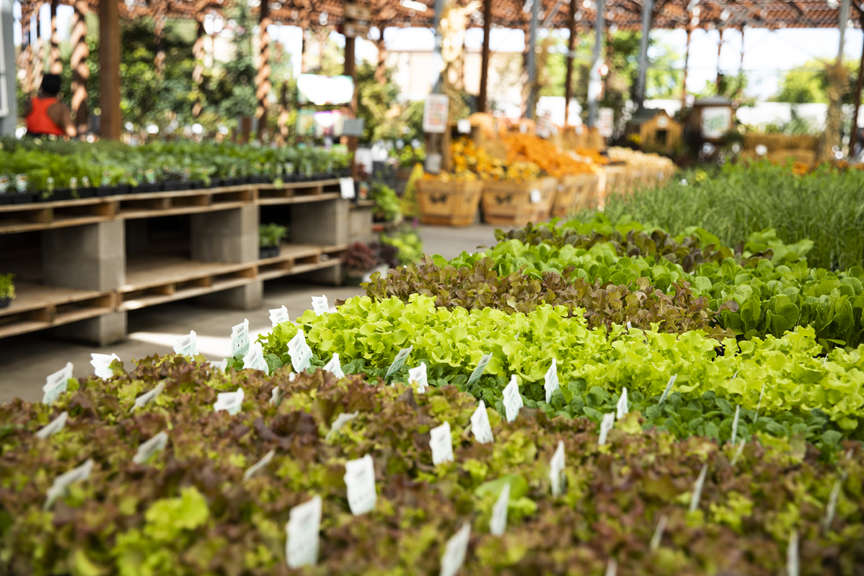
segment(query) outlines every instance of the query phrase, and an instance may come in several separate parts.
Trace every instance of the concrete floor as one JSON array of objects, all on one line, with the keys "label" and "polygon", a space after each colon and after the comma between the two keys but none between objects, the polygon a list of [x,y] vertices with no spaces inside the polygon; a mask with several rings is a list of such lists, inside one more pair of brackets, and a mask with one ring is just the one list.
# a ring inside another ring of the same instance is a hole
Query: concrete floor
[{"label": "concrete floor", "polygon": [[[66,362],[73,362],[75,376],[91,375],[90,352],[115,353],[130,367],[133,360],[156,354],[170,353],[176,340],[194,329],[198,336],[199,352],[214,360],[224,358],[229,352],[231,327],[248,317],[253,335],[270,328],[268,309],[285,305],[293,319],[311,306],[311,296],[326,294],[331,304],[362,292],[358,287],[339,287],[299,284],[288,279],[265,282],[263,306],[258,310],[240,311],[211,308],[189,301],[167,304],[129,313],[129,335],[126,341],[102,348],[56,340],[38,333],[3,340],[0,358],[0,403],[18,397],[31,401],[38,401],[47,375],[63,367]],[[494,228],[482,224],[466,228],[420,227],[420,233],[426,253],[453,257],[464,251],[476,251],[478,247],[489,246],[494,243]]]}]

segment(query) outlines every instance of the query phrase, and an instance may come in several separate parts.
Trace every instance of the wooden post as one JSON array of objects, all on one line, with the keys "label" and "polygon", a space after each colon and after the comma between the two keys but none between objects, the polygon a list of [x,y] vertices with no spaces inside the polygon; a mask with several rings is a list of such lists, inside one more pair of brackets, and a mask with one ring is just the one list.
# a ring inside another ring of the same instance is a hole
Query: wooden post
[{"label": "wooden post", "polygon": [[743,25],[740,27],[741,44],[739,56],[739,69],[738,71],[739,77],[743,77],[744,71],[744,62],[745,52],[744,48],[745,42],[745,29]]},{"label": "wooden post", "polygon": [[720,61],[722,54],[722,52],[724,31],[722,28],[718,30],[719,35],[718,39],[717,60],[716,72],[715,77],[715,87],[719,96],[720,94],[720,87],[722,75],[721,72]]},{"label": "wooden post", "polygon": [[687,81],[689,64],[691,41],[692,27],[688,24],[686,31],[686,43],[685,56],[681,94],[681,107],[682,111],[686,107],[687,89]]},{"label": "wooden post", "polygon": [[52,0],[50,4],[50,34],[49,71],[53,74],[61,74],[63,66],[60,55],[59,37],[59,33],[57,21],[57,14],[58,0]]},{"label": "wooden post", "polygon": [[258,67],[255,81],[257,102],[256,115],[258,126],[258,141],[264,141],[267,136],[267,130],[269,98],[271,89],[270,44],[270,38],[268,28],[271,23],[269,0],[260,0],[259,25],[259,52]]},{"label": "wooden post", "polygon": [[[858,123],[858,117],[861,104],[861,94],[864,87],[864,42],[862,42],[862,48],[857,75],[854,97],[854,105],[850,131],[849,148],[848,154],[850,158],[854,155],[856,145],[858,141],[858,134],[859,130]],[[862,25],[864,25],[864,14],[859,14],[859,19]]]},{"label": "wooden post", "polygon": [[193,80],[199,93],[193,105],[192,112],[195,118],[199,117],[203,109],[203,102],[201,96],[201,92],[203,84],[206,31],[205,33],[203,15],[199,14],[196,17],[196,38],[193,44],[193,56],[195,60],[195,64],[192,75]]},{"label": "wooden post", "polygon": [[576,9],[577,0],[570,0],[569,6],[568,23],[569,33],[566,58],[565,87],[565,99],[564,122],[565,127],[569,125],[569,108],[573,93],[572,84],[574,52],[575,48],[576,24]]},{"label": "wooden post", "polygon": [[76,129],[79,134],[86,131],[89,118],[89,112],[86,83],[89,78],[90,73],[87,61],[89,54],[89,48],[87,42],[87,25],[86,18],[89,10],[87,0],[76,0],[73,7],[74,11],[71,38],[72,51],[70,61],[70,65],[72,73],[71,96],[71,111]]},{"label": "wooden post", "polygon": [[354,91],[351,106],[352,112],[356,115],[357,106],[356,66],[355,38],[353,37],[346,36],[345,40],[344,65],[344,75],[351,77],[351,78],[354,83]]},{"label": "wooden post", "polygon": [[44,42],[41,33],[41,28],[39,20],[39,11],[38,6],[35,10],[35,39],[33,51],[33,73],[32,77],[33,85],[33,91],[35,92],[39,90],[41,86],[44,68],[44,59],[43,46]]},{"label": "wooden post", "polygon": [[647,56],[653,9],[653,0],[643,0],[642,13],[642,22],[640,44],[639,67],[635,98],[637,107],[641,109],[643,105],[646,93],[648,60]]},{"label": "wooden post", "polygon": [[101,134],[104,139],[119,139],[121,135],[122,123],[120,104],[120,64],[121,54],[119,12],[119,6],[117,0],[99,0],[99,52],[100,74]]},{"label": "wooden post", "polygon": [[386,82],[387,76],[387,69],[386,65],[387,53],[387,49],[383,34],[384,28],[379,25],[380,37],[375,41],[377,52],[377,57],[375,73],[375,81],[382,84]]},{"label": "wooden post", "polygon": [[32,63],[32,45],[30,37],[31,15],[22,7],[23,12],[21,21],[22,31],[22,46],[19,58],[19,68],[24,71],[22,86],[23,91],[29,98],[34,90],[33,82]]},{"label": "wooden post", "polygon": [[599,102],[602,92],[603,82],[601,76],[601,69],[603,62],[603,52],[605,33],[605,15],[606,5],[605,0],[596,0],[595,43],[593,50],[588,89],[588,125],[592,127],[596,126],[599,110]]},{"label": "wooden post", "polygon": [[483,40],[481,54],[481,71],[479,91],[477,105],[477,111],[482,113],[487,111],[488,107],[488,85],[490,58],[490,45],[492,0],[483,0]]},{"label": "wooden post", "polygon": [[161,79],[164,73],[164,64],[166,57],[164,46],[164,31],[167,19],[166,11],[166,7],[164,3],[160,2],[154,8],[154,12],[153,16],[154,22],[154,37],[156,53],[154,59],[154,67],[157,77]]},{"label": "wooden post", "polygon": [[533,120],[536,116],[536,108],[538,97],[538,88],[536,62],[536,52],[537,34],[540,0],[532,0],[532,5],[529,32],[529,41],[527,58],[528,88],[528,100],[526,106],[525,117]]}]

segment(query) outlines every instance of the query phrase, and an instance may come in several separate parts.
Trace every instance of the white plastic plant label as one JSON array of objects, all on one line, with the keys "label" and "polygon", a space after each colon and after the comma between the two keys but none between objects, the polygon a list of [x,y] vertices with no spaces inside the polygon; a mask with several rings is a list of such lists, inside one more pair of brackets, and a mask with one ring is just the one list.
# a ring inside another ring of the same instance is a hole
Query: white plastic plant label
[{"label": "white plastic plant label", "polygon": [[168,437],[166,432],[162,431],[157,434],[145,442],[140,444],[133,459],[133,462],[140,465],[145,463],[157,452],[164,450],[167,443]]},{"label": "white plastic plant label", "polygon": [[658,403],[660,405],[662,405],[668,396],[677,378],[677,373],[672,375],[669,379],[665,388]]},{"label": "white plastic plant label", "polygon": [[510,492],[510,484],[506,483],[502,489],[496,502],[493,507],[490,522],[490,533],[496,536],[501,536],[505,533],[507,524],[507,516]]},{"label": "white plastic plant label", "polygon": [[829,496],[829,500],[827,504],[825,514],[823,520],[823,531],[828,532],[831,528],[836,512],[836,508],[840,493],[842,489],[842,484],[845,477],[845,472],[839,479],[835,481]]},{"label": "white plastic plant label", "polygon": [[217,400],[214,404],[214,412],[225,411],[230,415],[233,416],[237,414],[241,411],[244,398],[244,392],[241,386],[234,392],[219,393],[217,396]]},{"label": "white plastic plant label", "polygon": [[652,552],[658,549],[662,541],[663,534],[664,534],[667,522],[667,518],[665,515],[661,515],[658,521],[654,532],[650,541],[649,548]]},{"label": "white plastic plant label", "polygon": [[68,419],[68,412],[65,411],[60,414],[48,424],[36,432],[36,437],[40,439],[46,439],[60,431],[64,428]]},{"label": "white plastic plant label", "polygon": [[615,413],[610,412],[604,415],[601,422],[598,440],[598,447],[606,444],[607,437],[614,425],[615,419]]},{"label": "white plastic plant label", "polygon": [[481,358],[478,364],[472,372],[467,382],[469,386],[478,381],[485,371],[488,364],[491,359],[491,354],[484,354]]},{"label": "white plastic plant label", "polygon": [[244,473],[244,481],[248,480],[258,473],[258,472],[266,467],[272,460],[275,455],[275,450],[271,449],[256,463],[247,469]]},{"label": "white plastic plant label", "polygon": [[545,375],[544,384],[546,402],[549,403],[555,391],[559,389],[559,381],[557,371],[557,360],[553,359],[551,364]]},{"label": "white plastic plant label", "polygon": [[550,461],[550,469],[549,473],[550,481],[553,497],[558,497],[563,491],[563,473],[565,466],[565,453],[563,441],[559,441],[557,447]]},{"label": "white plastic plant label", "polygon": [[516,375],[512,375],[510,381],[503,391],[503,403],[505,410],[505,417],[508,423],[513,422],[517,417],[521,408],[525,405],[519,391]]},{"label": "white plastic plant label", "polygon": [[320,523],[322,512],[322,502],[320,496],[316,496],[310,500],[291,509],[288,523],[286,525],[286,559],[288,567],[293,569],[316,564],[318,556]]},{"label": "white plastic plant label", "polygon": [[458,573],[464,562],[466,555],[471,533],[470,523],[466,522],[457,533],[452,536],[446,543],[445,550],[441,560],[441,566],[439,576],[454,576]]},{"label": "white plastic plant label", "polygon": [[367,513],[373,510],[376,503],[375,477],[373,461],[371,456],[367,454],[362,458],[346,462],[344,479],[347,489],[347,497],[351,513],[356,516]]},{"label": "white plastic plant label", "polygon": [[208,364],[212,369],[221,372],[225,372],[227,368],[227,358],[219,361],[209,361]]},{"label": "white plastic plant label", "polygon": [[609,558],[605,569],[604,576],[617,576],[617,561],[613,558]]},{"label": "white plastic plant label", "polygon": [[342,369],[339,355],[338,353],[334,353],[330,360],[323,368],[325,371],[329,372],[334,375],[337,379],[341,379],[345,377],[345,375]]},{"label": "white plastic plant label", "polygon": [[275,386],[271,392],[271,395],[269,403],[274,406],[278,406],[281,402],[283,395],[281,388]]},{"label": "white plastic plant label", "polygon": [[421,362],[419,366],[409,369],[409,385],[416,388],[417,392],[420,394],[424,394],[428,386],[427,368],[425,362]]},{"label": "white plastic plant label", "polygon": [[326,437],[328,441],[343,428],[346,424],[354,419],[359,415],[358,411],[350,413],[342,413],[338,415]]},{"label": "white plastic plant label", "polygon": [[312,308],[315,314],[319,316],[329,313],[330,309],[327,296],[325,295],[319,296],[312,296]]},{"label": "white plastic plant label", "polygon": [[271,323],[272,327],[276,327],[280,324],[290,321],[290,317],[286,307],[283,305],[278,308],[272,309],[269,310],[269,316]]},{"label": "white plastic plant label", "polygon": [[181,337],[174,346],[174,350],[176,354],[191,358],[197,355],[198,351],[197,342],[197,333],[192,329],[189,334]]},{"label": "white plastic plant label", "polygon": [[161,381],[158,385],[149,391],[137,397],[130,411],[134,412],[137,409],[142,408],[152,401],[164,390],[165,382]]},{"label": "white plastic plant label", "polygon": [[43,388],[43,396],[42,403],[49,405],[54,403],[60,395],[66,392],[68,385],[68,380],[72,378],[73,365],[70,361],[63,368],[53,373],[46,377],[46,382]]},{"label": "white plastic plant label", "polygon": [[738,446],[732,459],[730,463],[731,466],[734,467],[741,456],[745,445],[743,437],[739,442]]},{"label": "white plastic plant label", "polygon": [[262,371],[269,375],[269,367],[263,355],[263,350],[261,344],[256,342],[249,346],[248,350],[243,358],[243,365],[244,369],[249,369]]},{"label": "white plastic plant label", "polygon": [[250,343],[249,334],[249,323],[248,319],[244,319],[242,322],[232,327],[231,338],[231,357],[245,356],[249,350]]},{"label": "white plastic plant label", "polygon": [[626,387],[623,387],[616,406],[616,418],[620,420],[629,412],[628,396]]},{"label": "white plastic plant label", "polygon": [[469,119],[461,119],[457,121],[457,130],[459,134],[470,134],[471,130],[471,123]]},{"label": "white plastic plant label", "polygon": [[299,329],[295,335],[288,343],[288,348],[291,359],[293,370],[298,373],[302,373],[309,368],[312,355],[312,351],[306,342],[303,330]]},{"label": "white plastic plant label", "polygon": [[536,189],[531,189],[530,192],[530,201],[533,205],[534,204],[540,203],[542,198],[540,190]]},{"label": "white plastic plant label", "polygon": [[453,455],[451,429],[449,423],[446,422],[430,430],[430,446],[432,453],[433,464],[436,466],[445,462],[450,462],[454,460]]},{"label": "white plastic plant label", "polygon": [[91,353],[91,359],[90,363],[93,367],[95,376],[102,379],[108,379],[114,376],[110,366],[115,360],[120,360],[116,354],[110,354]]},{"label": "white plastic plant label", "polygon": [[356,195],[355,190],[355,184],[353,178],[349,177],[344,177],[339,179],[340,195],[342,199],[350,200],[354,199]]},{"label": "white plastic plant label", "polygon": [[485,404],[483,400],[481,399],[477,408],[471,417],[471,428],[477,442],[482,444],[493,442],[493,436]]},{"label": "white plastic plant label", "polygon": [[696,481],[695,482],[689,506],[689,511],[694,512],[698,509],[704,484],[706,478],[708,466],[706,462],[702,467]]},{"label": "white plastic plant label", "polygon": [[736,409],[735,414],[733,420],[730,442],[733,446],[736,441],[737,431],[739,422],[740,412],[740,405],[736,405]]},{"label": "white plastic plant label", "polygon": [[385,379],[389,379],[392,375],[401,370],[413,349],[413,345],[399,351],[395,357],[394,360],[386,372]]},{"label": "white plastic plant label", "polygon": [[787,576],[799,576],[799,536],[797,530],[793,530],[790,535],[787,550]]},{"label": "white plastic plant label", "polygon": [[57,499],[63,496],[70,485],[87,480],[91,474],[94,464],[92,459],[88,459],[85,463],[58,476],[53,482],[47,493],[45,509],[50,508]]}]

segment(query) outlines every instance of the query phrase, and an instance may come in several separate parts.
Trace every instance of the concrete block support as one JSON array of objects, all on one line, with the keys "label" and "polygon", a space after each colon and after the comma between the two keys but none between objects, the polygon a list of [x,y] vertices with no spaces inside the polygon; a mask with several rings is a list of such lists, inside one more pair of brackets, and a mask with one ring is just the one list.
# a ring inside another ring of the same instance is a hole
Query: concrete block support
[{"label": "concrete block support", "polygon": [[309,283],[335,286],[340,286],[343,282],[343,275],[342,266],[340,263],[339,265],[298,275],[298,279]]},{"label": "concrete block support", "polygon": [[370,207],[352,207],[349,216],[349,242],[370,242],[375,240],[375,235],[372,230],[373,218],[373,209]]},{"label": "concrete block support", "polygon": [[191,215],[191,255],[193,259],[208,262],[220,262],[233,263],[252,262],[258,259],[259,233],[259,206],[251,205],[235,209]]},{"label": "concrete block support", "polygon": [[304,243],[324,245],[332,245],[347,244],[349,240],[348,234],[349,228],[349,201],[338,199],[329,201],[294,205],[291,211],[291,241],[295,243]]},{"label": "concrete block support", "polygon": [[127,313],[123,311],[117,311],[98,317],[57,327],[52,330],[52,334],[59,338],[90,343],[102,347],[125,339],[127,332]]},{"label": "concrete block support", "polygon": [[78,289],[106,291],[115,290],[123,285],[125,277],[125,259],[124,228],[121,219],[76,227],[52,229],[44,231],[42,235],[43,275],[45,284]]},{"label": "concrete block support", "polygon": [[257,280],[245,285],[217,292],[199,297],[198,302],[204,305],[239,310],[251,310],[261,307],[263,300],[262,295],[263,289],[261,280]]}]

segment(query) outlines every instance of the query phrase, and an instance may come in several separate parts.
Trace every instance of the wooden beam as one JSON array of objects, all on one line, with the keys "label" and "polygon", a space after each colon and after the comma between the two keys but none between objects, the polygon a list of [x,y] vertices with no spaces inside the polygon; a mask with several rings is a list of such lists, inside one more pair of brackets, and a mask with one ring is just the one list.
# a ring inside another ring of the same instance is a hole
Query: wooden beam
[{"label": "wooden beam", "polygon": [[570,0],[569,4],[568,21],[569,34],[567,47],[565,81],[565,96],[564,127],[568,126],[569,122],[569,108],[573,93],[572,83],[574,54],[576,35],[576,22],[577,0]]},{"label": "wooden beam", "polygon": [[688,24],[686,31],[686,45],[681,94],[681,107],[682,111],[686,107],[687,89],[687,83],[690,53],[691,43],[692,27]]},{"label": "wooden beam", "polygon": [[195,63],[192,74],[192,78],[198,92],[192,110],[193,117],[198,118],[203,110],[203,99],[201,95],[203,88],[203,82],[206,32],[204,26],[203,15],[196,15],[196,38],[193,44],[192,50]]},{"label": "wooden beam", "polygon": [[480,84],[477,105],[477,112],[487,112],[488,106],[488,82],[490,59],[490,42],[492,11],[492,0],[483,0],[483,39],[481,55],[481,71]]},{"label": "wooden beam", "polygon": [[257,100],[256,115],[258,122],[258,138],[263,141],[266,137],[267,131],[269,97],[271,89],[270,72],[270,40],[268,28],[271,23],[269,0],[260,0],[259,23],[259,52],[258,67],[256,75],[256,96]]},{"label": "wooden beam", "polygon": [[[848,154],[851,158],[855,154],[859,136],[858,117],[861,104],[861,94],[864,87],[864,43],[862,43],[862,48],[857,75],[855,91],[853,96],[854,100],[854,104],[851,124],[849,146]],[[859,9],[859,23],[864,27],[864,14]]]},{"label": "wooden beam", "polygon": [[79,134],[87,130],[89,119],[88,93],[86,85],[90,75],[89,67],[87,62],[89,55],[89,48],[87,42],[87,15],[89,11],[87,0],[75,0],[73,7],[73,20],[70,40],[72,48],[70,63],[72,76],[70,109],[76,129]]},{"label": "wooden beam", "polygon": [[59,33],[57,19],[58,0],[51,0],[50,7],[50,31],[49,70],[51,74],[58,74],[62,73],[63,66],[60,54],[60,48]]},{"label": "wooden beam", "polygon": [[101,117],[100,122],[102,138],[115,140],[120,138],[122,129],[122,119],[120,105],[120,66],[121,52],[119,14],[119,6],[117,0],[99,0],[99,53],[100,75],[100,95]]}]

